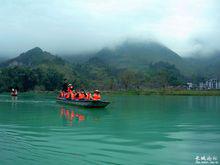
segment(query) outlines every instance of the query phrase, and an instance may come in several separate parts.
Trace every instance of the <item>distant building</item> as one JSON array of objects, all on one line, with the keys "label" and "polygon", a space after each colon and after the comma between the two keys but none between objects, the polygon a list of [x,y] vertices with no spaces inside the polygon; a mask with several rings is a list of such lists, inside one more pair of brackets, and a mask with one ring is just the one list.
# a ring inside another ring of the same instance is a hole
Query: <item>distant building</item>
[{"label": "distant building", "polygon": [[193,89],[193,83],[189,82],[187,84],[187,89],[189,90]]},{"label": "distant building", "polygon": [[187,85],[186,89],[190,90],[194,89],[199,90],[207,90],[216,89],[220,89],[220,81],[217,79],[214,78],[210,79],[204,82],[200,82],[199,84],[193,84],[192,82],[188,82]]},{"label": "distant building", "polygon": [[216,79],[211,79],[209,80],[205,81],[207,82],[200,82],[199,84],[199,88],[200,90],[215,89],[220,89],[220,81],[219,81]]},{"label": "distant building", "polygon": [[206,83],[200,82],[199,85],[199,89],[201,90],[205,90],[206,88]]},{"label": "distant building", "polygon": [[207,89],[220,89],[219,85],[219,81],[216,79],[211,79],[207,81],[206,82]]}]

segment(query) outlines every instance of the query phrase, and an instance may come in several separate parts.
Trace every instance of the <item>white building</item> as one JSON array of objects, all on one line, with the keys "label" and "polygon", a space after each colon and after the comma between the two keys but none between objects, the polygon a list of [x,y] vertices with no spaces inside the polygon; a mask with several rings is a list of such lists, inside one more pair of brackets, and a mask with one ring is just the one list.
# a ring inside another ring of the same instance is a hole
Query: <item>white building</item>
[{"label": "white building", "polygon": [[200,82],[199,85],[199,89],[202,90],[207,89],[206,84],[207,83]]},{"label": "white building", "polygon": [[207,81],[206,81],[205,85],[207,89],[220,89],[220,82],[216,79],[211,79]]},{"label": "white building", "polygon": [[193,88],[193,83],[189,82],[187,84],[187,89],[190,90]]}]

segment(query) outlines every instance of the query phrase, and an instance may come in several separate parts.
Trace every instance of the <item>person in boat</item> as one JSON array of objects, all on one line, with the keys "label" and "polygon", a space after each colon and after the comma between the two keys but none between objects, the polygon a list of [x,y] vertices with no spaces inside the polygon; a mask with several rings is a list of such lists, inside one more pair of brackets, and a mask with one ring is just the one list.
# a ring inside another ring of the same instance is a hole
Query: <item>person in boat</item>
[{"label": "person in boat", "polygon": [[93,96],[93,100],[96,101],[101,100],[100,90],[99,92],[99,90],[95,90]]},{"label": "person in boat", "polygon": [[86,94],[84,90],[81,90],[79,94],[79,100],[83,100],[86,99]]},{"label": "person in boat", "polygon": [[60,90],[59,97],[63,98],[65,93],[63,92],[65,91]]},{"label": "person in boat", "polygon": [[73,91],[73,87],[72,84],[69,84],[67,90],[68,92],[72,92]]},{"label": "person in boat", "polygon": [[73,95],[72,97],[73,93],[73,88],[72,84],[69,84],[67,88],[67,92],[65,92],[65,96],[63,96],[67,99],[72,99]]},{"label": "person in boat", "polygon": [[87,99],[87,94],[84,89],[82,92],[84,96],[84,99]]},{"label": "person in boat", "polygon": [[79,100],[79,93],[78,89],[75,93],[74,98],[75,100]]},{"label": "person in boat", "polygon": [[71,100],[75,100],[75,90],[73,90],[70,92],[70,96]]},{"label": "person in boat", "polygon": [[86,100],[91,100],[92,98],[91,94],[92,93],[88,92],[86,94]]}]

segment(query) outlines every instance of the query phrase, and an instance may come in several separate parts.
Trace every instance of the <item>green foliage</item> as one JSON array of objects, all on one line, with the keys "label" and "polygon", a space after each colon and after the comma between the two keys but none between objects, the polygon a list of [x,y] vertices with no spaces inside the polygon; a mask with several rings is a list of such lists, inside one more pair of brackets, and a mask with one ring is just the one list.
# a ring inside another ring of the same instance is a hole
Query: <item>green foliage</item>
[{"label": "green foliage", "polygon": [[181,74],[179,70],[174,66],[176,65],[172,65],[166,62],[157,62],[159,63],[152,64],[150,65],[151,77],[151,81],[154,82],[155,86],[153,87],[159,87],[164,86],[162,87],[171,86],[176,86],[184,84],[184,78]]},{"label": "green foliage", "polygon": [[[26,67],[14,67],[10,68],[7,68],[1,69],[0,78],[0,87],[1,85],[0,91],[5,91],[10,90],[11,87],[17,88],[21,91],[27,91],[36,89],[37,86],[39,90],[40,89],[42,89],[50,91],[53,90],[60,88],[63,80],[64,76],[56,71],[57,70],[51,69],[43,70],[39,68],[35,69],[33,69]],[[42,87],[40,88],[39,87],[40,85]]]},{"label": "green foliage", "polygon": [[[181,62],[181,58],[176,54],[167,48],[155,43],[148,43],[147,45],[139,43],[125,43],[114,50],[104,49],[81,63],[76,64],[74,61],[68,62],[50,54],[50,53],[43,51],[39,48],[35,48],[26,52],[15,58],[3,63],[0,72],[0,91],[9,90],[10,87],[18,87],[20,91],[39,90],[44,90],[51,91],[60,89],[61,86],[65,78],[77,88],[81,89],[82,88],[90,90],[96,89],[107,90],[134,90],[145,89],[150,87],[157,88],[180,85],[185,82],[185,78],[176,67],[173,63],[177,62]],[[166,61],[171,61],[171,64]]]}]

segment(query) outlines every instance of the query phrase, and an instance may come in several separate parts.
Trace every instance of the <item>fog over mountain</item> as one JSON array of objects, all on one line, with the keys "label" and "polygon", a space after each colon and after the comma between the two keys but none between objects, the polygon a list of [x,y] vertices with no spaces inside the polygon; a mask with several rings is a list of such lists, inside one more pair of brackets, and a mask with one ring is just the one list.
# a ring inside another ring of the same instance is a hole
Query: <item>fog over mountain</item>
[{"label": "fog over mountain", "polygon": [[213,53],[219,50],[220,37],[220,1],[216,0],[187,0],[183,1],[179,0],[168,0],[164,1],[158,0],[111,0],[107,1],[95,0],[82,0],[78,1],[66,0],[62,1],[58,0],[40,0],[36,1],[30,0],[13,0],[9,1],[5,0],[0,0],[0,56],[7,56],[14,57],[21,53],[31,48],[38,46],[54,54],[76,54],[99,50],[106,46],[112,47],[120,43],[129,38],[135,38],[141,40],[152,40],[160,42],[175,52],[182,56],[188,56],[193,54],[195,56],[205,56]]}]

